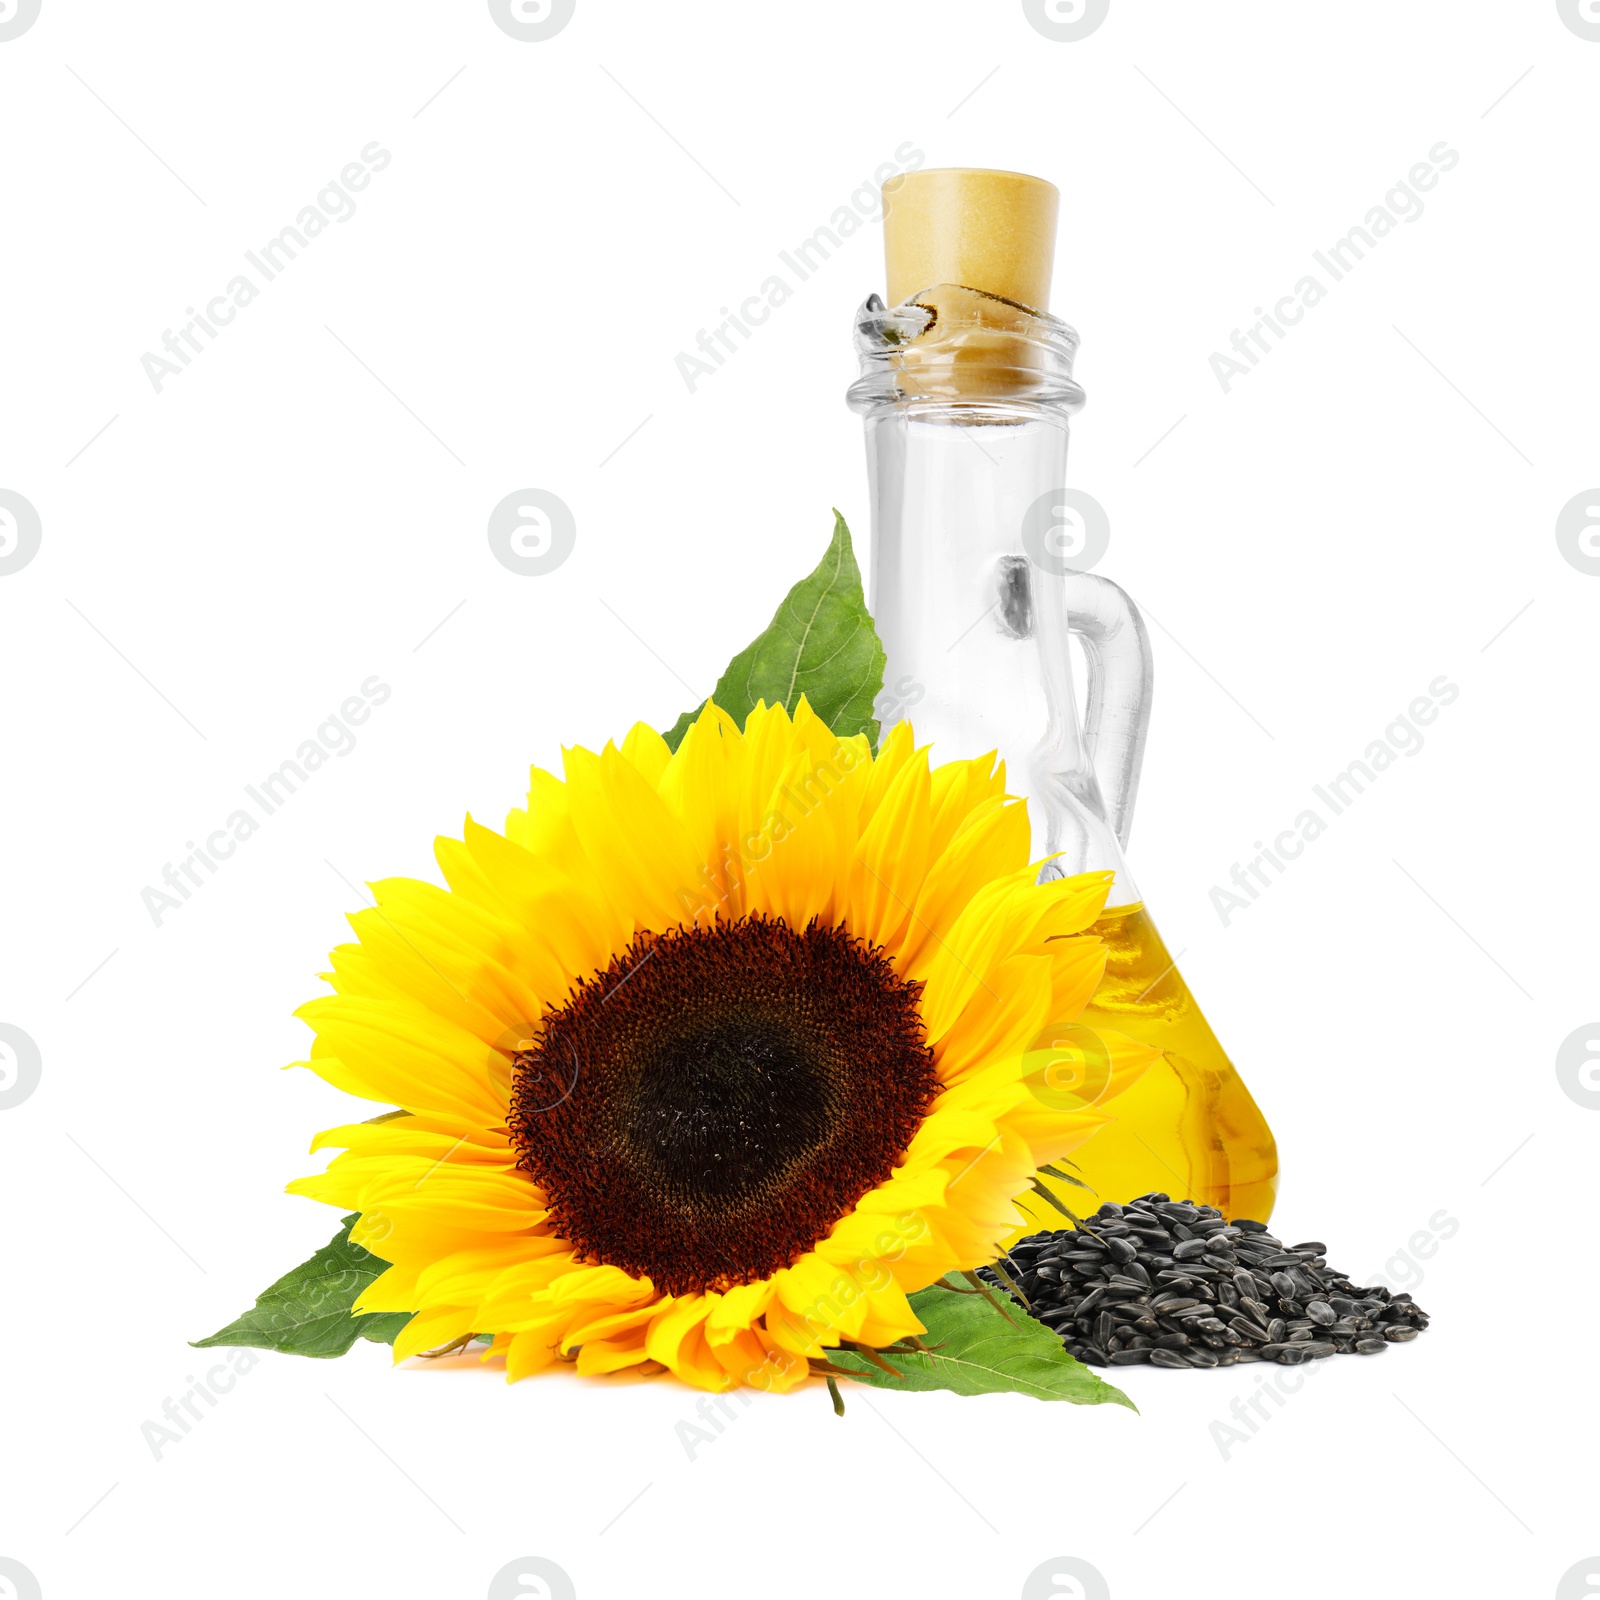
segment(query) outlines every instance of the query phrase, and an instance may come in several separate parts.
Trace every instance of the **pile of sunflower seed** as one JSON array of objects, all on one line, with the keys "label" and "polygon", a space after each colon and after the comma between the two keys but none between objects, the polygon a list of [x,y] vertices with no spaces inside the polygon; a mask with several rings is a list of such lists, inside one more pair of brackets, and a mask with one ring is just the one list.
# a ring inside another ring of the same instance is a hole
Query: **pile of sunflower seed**
[{"label": "pile of sunflower seed", "polygon": [[1153,1365],[1172,1368],[1214,1367],[1266,1360],[1292,1365],[1343,1352],[1374,1354],[1416,1337],[1429,1320],[1408,1294],[1358,1285],[1326,1265],[1326,1246],[1314,1240],[1287,1247],[1260,1222],[1238,1219],[1229,1224],[1217,1209],[1152,1192],[1125,1205],[1106,1204],[1076,1228],[1039,1232],[1015,1243],[994,1269],[979,1269],[989,1284],[1020,1290],[1033,1317],[1057,1333],[1072,1356],[1094,1366]]}]

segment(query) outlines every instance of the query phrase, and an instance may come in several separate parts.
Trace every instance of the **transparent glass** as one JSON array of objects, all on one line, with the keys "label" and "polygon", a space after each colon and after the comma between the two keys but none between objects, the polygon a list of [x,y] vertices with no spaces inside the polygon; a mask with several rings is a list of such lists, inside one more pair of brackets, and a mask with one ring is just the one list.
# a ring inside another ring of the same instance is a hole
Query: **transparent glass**
[{"label": "transparent glass", "polygon": [[[996,751],[1005,761],[1010,789],[1028,799],[1036,857],[1055,856],[1046,876],[1109,869],[1116,874],[1110,905],[1095,930],[1109,946],[1106,976],[1081,1024],[1115,1030],[1165,1050],[1163,1060],[1113,1098],[1096,1097],[1106,1079],[1077,1062],[1083,1098],[1114,1119],[1073,1157],[1100,1203],[1155,1190],[1216,1205],[1227,1214],[1267,1219],[1275,1194],[1278,1159],[1270,1130],[1160,940],[1125,860],[1149,710],[1153,671],[1148,637],[1134,603],[1110,580],[1074,568],[1096,552],[1081,548],[1063,494],[1070,419],[1085,399],[1071,373],[1078,335],[1057,319],[969,289],[941,284],[890,310],[874,295],[856,313],[856,345],[862,371],[848,398],[865,422],[872,512],[870,603],[887,655],[884,724],[908,717],[942,760]],[[1079,722],[1068,636],[1079,635],[1088,668],[1084,720]],[[1083,1211],[1084,1192],[1044,1179],[1070,1209]],[[1062,1220],[1043,1202],[1027,1203],[1034,1227]],[[1064,1043],[1062,1082],[1073,1080],[1072,1045]]]}]

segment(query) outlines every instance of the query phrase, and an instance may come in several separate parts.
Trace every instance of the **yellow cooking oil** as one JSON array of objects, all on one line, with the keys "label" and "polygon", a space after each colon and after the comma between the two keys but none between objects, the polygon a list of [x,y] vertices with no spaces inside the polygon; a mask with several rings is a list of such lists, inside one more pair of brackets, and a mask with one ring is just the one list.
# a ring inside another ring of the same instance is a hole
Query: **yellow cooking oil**
[{"label": "yellow cooking oil", "polygon": [[[1065,1057],[1077,1060],[1083,1101],[1112,1118],[1061,1167],[1091,1186],[1087,1191],[1041,1173],[1039,1180],[1075,1215],[1086,1216],[1106,1200],[1121,1203],[1153,1190],[1215,1206],[1226,1216],[1268,1220],[1275,1200],[1278,1166],[1275,1142],[1266,1120],[1211,1029],[1142,903],[1108,909],[1091,930],[1104,940],[1109,954],[1105,975],[1091,1003],[1067,1034],[1086,1043],[1079,1051],[1067,1042]],[[1164,1051],[1164,1057],[1121,1093],[1094,1068],[1092,1036],[1083,1030],[1110,1029]],[[1010,1238],[1041,1229],[1070,1226],[1059,1211],[1035,1195],[1018,1202],[1031,1221]]]}]

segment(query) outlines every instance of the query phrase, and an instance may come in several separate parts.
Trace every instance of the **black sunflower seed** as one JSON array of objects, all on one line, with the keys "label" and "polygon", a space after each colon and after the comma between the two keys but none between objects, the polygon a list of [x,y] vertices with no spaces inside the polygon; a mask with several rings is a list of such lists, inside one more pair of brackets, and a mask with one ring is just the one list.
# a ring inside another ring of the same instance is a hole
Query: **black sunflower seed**
[{"label": "black sunflower seed", "polygon": [[1164,1246],[1172,1242],[1169,1234],[1159,1221],[1152,1217],[1150,1218],[1130,1219],[1128,1223],[1131,1235],[1147,1245]]},{"label": "black sunflower seed", "polygon": [[[1010,1277],[1022,1285],[1036,1319],[1056,1332],[1069,1352],[1091,1365],[1157,1365],[1185,1369],[1271,1360],[1292,1365],[1338,1353],[1375,1353],[1416,1338],[1429,1321],[1408,1293],[1357,1284],[1327,1266],[1325,1245],[1316,1240],[1288,1247],[1263,1224],[1242,1218],[1230,1223],[1214,1208],[1152,1192],[1123,1206],[1104,1204],[1084,1228],[1043,1231],[1013,1245],[1005,1264]],[[980,1268],[980,1277],[998,1289],[1006,1287],[994,1272]]]},{"label": "black sunflower seed", "polygon": [[1309,1359],[1305,1345],[1289,1344],[1265,1346],[1264,1351],[1268,1358],[1284,1365],[1298,1365]]}]

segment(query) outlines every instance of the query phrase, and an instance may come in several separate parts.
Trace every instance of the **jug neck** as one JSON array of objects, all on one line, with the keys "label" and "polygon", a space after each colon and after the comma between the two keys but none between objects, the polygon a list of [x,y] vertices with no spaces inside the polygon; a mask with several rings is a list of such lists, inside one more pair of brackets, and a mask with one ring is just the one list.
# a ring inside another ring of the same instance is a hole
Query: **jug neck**
[{"label": "jug neck", "polygon": [[891,309],[871,295],[856,314],[855,339],[861,374],[848,393],[850,408],[870,418],[888,410],[967,425],[1001,423],[1053,416],[1062,422],[1082,407],[1086,396],[1071,374],[1080,338],[1066,322],[981,291],[947,284],[932,287]]}]

